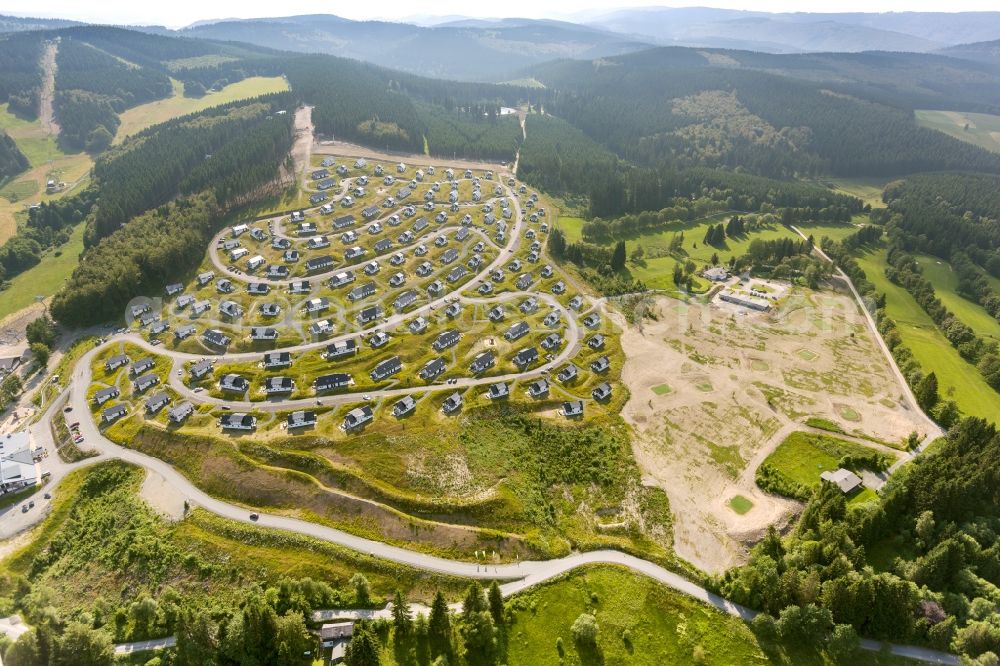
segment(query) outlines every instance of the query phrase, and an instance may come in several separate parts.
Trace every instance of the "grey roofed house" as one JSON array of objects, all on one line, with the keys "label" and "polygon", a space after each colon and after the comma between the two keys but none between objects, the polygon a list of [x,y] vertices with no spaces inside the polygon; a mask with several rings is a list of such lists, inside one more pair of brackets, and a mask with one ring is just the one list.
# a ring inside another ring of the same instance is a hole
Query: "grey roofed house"
[{"label": "grey roofed house", "polygon": [[398,418],[410,413],[415,410],[416,402],[412,396],[407,395],[393,405],[393,415]]},{"label": "grey roofed house", "polygon": [[421,369],[418,374],[421,379],[428,381],[435,378],[446,370],[446,364],[444,358],[439,357],[426,363]]},{"label": "grey roofed house", "polygon": [[328,255],[317,257],[307,260],[305,267],[307,272],[314,272],[326,269],[332,267],[334,264],[334,260],[332,256]]},{"label": "grey roofed house", "polygon": [[528,367],[537,361],[539,357],[537,349],[533,347],[529,347],[518,351],[513,358],[513,362],[522,370]]},{"label": "grey roofed house", "polygon": [[317,230],[316,224],[312,222],[303,222],[298,223],[297,234],[301,236],[314,234]]},{"label": "grey roofed house", "polygon": [[266,283],[262,282],[253,282],[248,285],[248,293],[252,295],[264,295],[268,294],[270,290],[270,286]]},{"label": "grey roofed house", "polygon": [[863,483],[861,478],[851,471],[843,468],[838,468],[837,470],[824,472],[820,475],[822,480],[829,482],[837,486],[843,494],[847,494],[851,493],[860,487]]},{"label": "grey roofed house", "polygon": [[328,196],[324,193],[316,193],[311,195],[309,199],[310,203],[314,205],[322,202],[327,200]]},{"label": "grey roofed house", "polygon": [[191,315],[192,317],[197,316],[211,309],[211,303],[206,299],[197,301],[192,304]]},{"label": "grey roofed house", "polygon": [[468,273],[467,269],[463,266],[457,266],[447,273],[446,279],[452,283],[456,282],[464,277]]},{"label": "grey roofed house", "polygon": [[590,328],[593,328],[600,324],[600,316],[596,313],[592,313],[585,317],[582,321],[584,325]]},{"label": "grey roofed house", "polygon": [[478,374],[490,368],[495,364],[496,356],[492,350],[487,350],[478,354],[470,365],[470,371],[474,374]]},{"label": "grey roofed house", "polygon": [[319,249],[331,246],[329,238],[325,235],[320,236],[315,236],[309,239],[307,243],[307,249]]},{"label": "grey roofed house", "polygon": [[458,316],[461,312],[462,307],[460,303],[456,301],[447,306],[444,311],[444,314],[450,318],[454,318]]},{"label": "grey roofed house", "polygon": [[324,319],[312,323],[310,326],[310,334],[315,337],[329,335],[333,330],[333,326],[329,319]]},{"label": "grey roofed house", "polygon": [[320,190],[326,190],[335,187],[336,183],[336,180],[332,178],[325,178],[316,183],[316,188]]},{"label": "grey roofed house", "polygon": [[454,236],[456,241],[464,241],[469,235],[469,228],[463,227],[456,232]]},{"label": "grey roofed house", "polygon": [[517,279],[515,284],[518,289],[523,290],[530,286],[534,281],[534,276],[530,273],[522,273]]},{"label": "grey roofed house", "polygon": [[272,327],[251,327],[251,339],[255,341],[272,341],[278,339],[278,333],[276,329]]},{"label": "grey roofed house", "polygon": [[553,268],[549,264],[543,266],[540,272],[542,278],[547,278],[552,276],[553,272]]},{"label": "grey roofed house", "polygon": [[594,399],[599,401],[609,398],[612,392],[612,388],[610,384],[606,382],[603,382],[593,389],[592,394]]},{"label": "grey roofed house", "polygon": [[241,242],[235,239],[231,239],[223,242],[222,247],[223,251],[229,252],[241,246]]},{"label": "grey roofed house", "polygon": [[196,280],[199,286],[204,286],[213,280],[216,274],[212,271],[208,271],[201,273],[197,276]]},{"label": "grey roofed house", "polygon": [[416,220],[411,229],[414,233],[418,233],[422,231],[428,227],[429,223],[426,217],[421,217]]},{"label": "grey roofed house", "polygon": [[290,293],[295,294],[301,294],[308,293],[312,290],[311,283],[307,280],[297,280],[290,283],[289,288]]},{"label": "grey roofed house", "polygon": [[325,297],[317,297],[308,300],[305,304],[305,311],[310,314],[318,313],[327,310],[329,307],[329,300]]},{"label": "grey roofed house", "polygon": [[275,351],[266,353],[263,358],[263,364],[265,369],[276,369],[290,366],[292,362],[291,352],[285,351]]},{"label": "grey roofed house", "polygon": [[410,289],[400,294],[394,301],[394,308],[398,311],[403,310],[412,305],[418,300],[419,295],[416,290]]},{"label": "grey roofed house", "polygon": [[366,423],[373,419],[373,411],[370,405],[365,405],[352,409],[346,414],[341,427],[346,431],[353,430],[361,427]]},{"label": "grey roofed house", "polygon": [[200,360],[191,366],[190,373],[194,379],[200,379],[205,376],[211,371],[213,364],[211,360],[207,359]]},{"label": "grey roofed house", "polygon": [[374,251],[381,253],[386,251],[392,247],[392,240],[388,238],[383,238],[376,242],[374,246]]},{"label": "grey roofed house", "polygon": [[117,404],[102,411],[102,421],[105,423],[110,423],[126,415],[127,413],[127,407],[122,404]]},{"label": "grey roofed house", "polygon": [[231,280],[225,278],[221,278],[216,283],[216,290],[220,293],[231,293],[235,288]]},{"label": "grey roofed house", "polygon": [[728,270],[720,266],[716,266],[702,271],[702,276],[711,281],[727,281],[730,275]]},{"label": "grey roofed house", "polygon": [[170,422],[177,424],[182,423],[194,410],[193,405],[189,402],[185,401],[174,407],[168,411],[168,418]]},{"label": "grey roofed house", "polygon": [[408,327],[411,333],[415,334],[419,334],[423,332],[428,328],[429,324],[428,320],[420,315],[410,323]]},{"label": "grey roofed house", "polygon": [[453,262],[457,259],[459,255],[459,251],[455,248],[448,248],[442,255],[440,260],[442,264],[448,264]]},{"label": "grey roofed house", "polygon": [[400,356],[393,356],[378,363],[370,372],[370,376],[373,381],[379,381],[399,372],[402,367]]},{"label": "grey roofed house", "polygon": [[336,230],[344,229],[356,225],[356,219],[351,215],[345,215],[335,218],[332,222],[332,227]]},{"label": "grey roofed house", "polygon": [[349,248],[345,251],[344,256],[345,261],[350,261],[362,257],[366,253],[365,249],[359,246],[354,246],[356,247]]},{"label": "grey roofed house", "polygon": [[608,356],[601,356],[593,361],[590,365],[591,370],[596,373],[602,373],[606,371],[610,368],[610,362]]},{"label": "grey roofed house", "polygon": [[219,309],[222,314],[230,318],[240,318],[243,314],[243,309],[239,304],[234,301],[228,300],[224,300],[219,304]]},{"label": "grey roofed house", "polygon": [[433,296],[440,294],[444,291],[444,285],[440,280],[436,280],[428,285],[427,290],[428,293]]},{"label": "grey roofed house", "polygon": [[487,396],[492,400],[505,398],[509,396],[509,388],[507,384],[502,382],[491,384],[487,392]]},{"label": "grey roofed house", "polygon": [[183,284],[179,283],[174,283],[166,286],[165,291],[168,296],[172,296],[179,293],[184,290]]},{"label": "grey roofed house", "polygon": [[547,326],[554,326],[558,324],[560,320],[560,314],[558,310],[555,310],[546,315],[542,323]]},{"label": "grey roofed house", "polygon": [[368,206],[362,210],[362,214],[364,218],[369,218],[373,217],[377,215],[379,210],[377,206]]},{"label": "grey roofed house", "polygon": [[223,391],[243,394],[249,389],[249,381],[240,375],[231,373],[223,376],[220,381],[220,387]]},{"label": "grey roofed house", "polygon": [[537,299],[533,297],[529,297],[522,302],[519,307],[522,313],[529,314],[536,311],[538,308],[538,303]]},{"label": "grey roofed house", "polygon": [[350,290],[347,295],[348,300],[352,302],[361,300],[376,293],[377,289],[375,282],[369,282],[356,286]]},{"label": "grey roofed house", "polygon": [[310,176],[312,180],[320,180],[329,176],[329,171],[325,168],[320,168],[312,171]]},{"label": "grey roofed house", "polygon": [[15,371],[21,364],[21,356],[12,356],[10,357],[0,358],[0,377],[5,377]]},{"label": "grey roofed house", "polygon": [[560,295],[565,293],[566,289],[565,282],[559,281],[552,286],[551,290],[553,294]]},{"label": "grey roofed house", "polygon": [[315,411],[309,411],[299,410],[290,413],[287,417],[286,424],[288,430],[292,430],[315,426],[318,420]]},{"label": "grey roofed house", "polygon": [[565,383],[573,380],[578,376],[579,370],[575,364],[569,363],[560,370],[557,375],[557,379],[561,382]]},{"label": "grey roofed house", "polygon": [[147,374],[149,375],[144,375],[134,380],[133,384],[136,391],[140,392],[144,392],[150,388],[160,383],[160,378],[154,374]]},{"label": "grey roofed house", "polygon": [[331,373],[316,377],[313,383],[313,387],[317,393],[331,391],[347,387],[352,383],[352,375],[347,373]]},{"label": "grey roofed house", "polygon": [[273,249],[278,249],[283,250],[289,248],[292,242],[287,238],[281,237],[274,237],[272,240],[271,245]]},{"label": "grey roofed house", "polygon": [[549,385],[547,380],[543,378],[540,378],[528,385],[528,392],[531,397],[538,398],[548,393],[549,389]]},{"label": "grey roofed house", "polygon": [[293,379],[289,377],[270,377],[265,379],[264,384],[264,390],[267,395],[286,394],[293,392],[295,389],[295,383]]},{"label": "grey roofed house", "polygon": [[461,333],[456,329],[449,329],[439,334],[432,343],[432,347],[439,352],[452,346],[458,343],[461,337]]},{"label": "grey roofed house", "polygon": [[133,364],[129,371],[130,376],[134,377],[140,375],[155,366],[155,360],[151,357],[146,357]]},{"label": "grey roofed house", "polygon": [[104,366],[106,372],[109,372],[125,365],[131,360],[127,354],[119,354],[111,357],[105,362]]},{"label": "grey roofed house", "polygon": [[246,431],[253,430],[256,425],[256,418],[251,415],[243,413],[225,413],[220,418],[219,422],[222,429],[227,430],[239,430]]},{"label": "grey roofed house", "polygon": [[138,317],[146,313],[150,312],[150,304],[143,303],[132,306],[131,305],[130,312],[133,318]]},{"label": "grey roofed house", "polygon": [[250,230],[250,234],[255,240],[262,241],[266,239],[266,236],[263,230],[259,228],[254,228]]},{"label": "grey roofed house", "polygon": [[280,306],[276,303],[265,303],[260,305],[259,310],[262,316],[270,317],[274,317],[280,314],[281,310]]},{"label": "grey roofed house", "polygon": [[141,326],[147,326],[159,319],[157,314],[150,312],[143,314],[140,318],[140,322]]},{"label": "grey roofed house", "polygon": [[382,309],[380,305],[374,305],[362,309],[357,318],[360,324],[365,324],[376,320],[382,316]]},{"label": "grey roofed house", "polygon": [[186,339],[192,335],[196,332],[196,327],[190,324],[178,328],[174,331],[174,335],[175,339],[180,340]]},{"label": "grey roofed house", "polygon": [[352,338],[331,343],[326,349],[326,357],[328,360],[351,355],[357,352],[358,348],[356,340]]},{"label": "grey roofed house", "polygon": [[463,406],[463,397],[461,393],[456,392],[446,398],[442,405],[442,410],[447,414],[449,414],[457,411]]},{"label": "grey roofed house", "polygon": [[569,418],[578,417],[583,415],[584,408],[584,404],[582,400],[576,400],[574,401],[564,402],[562,406],[561,412],[564,417]]},{"label": "grey roofed house", "polygon": [[145,407],[148,413],[156,413],[159,411],[170,402],[170,394],[166,391],[160,391],[146,400]]},{"label": "grey roofed house", "polygon": [[103,404],[109,400],[118,397],[120,391],[115,387],[109,387],[96,391],[93,398],[95,403],[99,405]]},{"label": "grey roofed house", "polygon": [[605,341],[605,336],[602,334],[596,334],[587,340],[587,345],[593,349],[600,349],[604,347]]},{"label": "grey roofed house", "polygon": [[[278,264],[269,266],[267,273],[270,276],[281,278],[287,277],[290,269],[284,265]],[[282,261],[289,263],[293,263],[298,262],[301,257],[301,253],[295,249],[285,249],[282,255]]]},{"label": "grey roofed house", "polygon": [[558,348],[562,341],[561,335],[558,333],[551,333],[542,341],[541,346],[548,351]]},{"label": "grey roofed house", "polygon": [[491,321],[496,322],[502,321],[505,317],[505,310],[502,305],[497,305],[488,312],[488,317]]},{"label": "grey roofed house", "polygon": [[424,261],[417,267],[415,271],[417,275],[423,277],[428,275],[433,272],[433,267],[428,261]]},{"label": "grey roofed house", "polygon": [[521,321],[512,325],[504,334],[505,339],[512,342],[526,335],[530,331],[527,322]]},{"label": "grey roofed house", "polygon": [[153,324],[150,330],[150,334],[154,336],[160,334],[164,332],[170,328],[170,324],[166,321],[161,319],[157,319]]},{"label": "grey roofed house", "polygon": [[331,288],[339,288],[355,281],[356,276],[353,270],[347,270],[345,271],[339,272],[330,278],[329,283]]},{"label": "grey roofed house", "polygon": [[583,303],[583,298],[579,295],[575,295],[569,302],[569,307],[572,309],[577,310],[581,307]]},{"label": "grey roofed house", "polygon": [[176,309],[180,310],[184,309],[190,305],[195,301],[195,297],[189,294],[185,294],[177,298],[175,304]]}]

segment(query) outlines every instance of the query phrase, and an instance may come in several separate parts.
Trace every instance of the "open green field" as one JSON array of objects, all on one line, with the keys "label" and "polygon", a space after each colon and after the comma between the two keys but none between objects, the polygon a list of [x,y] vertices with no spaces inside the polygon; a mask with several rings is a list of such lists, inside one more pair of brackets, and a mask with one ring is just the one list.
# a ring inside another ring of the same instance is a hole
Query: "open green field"
[{"label": "open green field", "polygon": [[121,123],[114,140],[115,144],[120,143],[126,137],[150,126],[184,115],[201,111],[207,108],[224,104],[240,99],[250,98],[265,94],[287,90],[289,86],[283,77],[251,77],[227,86],[220,91],[209,93],[200,98],[184,98],[184,85],[179,81],[172,79],[173,93],[170,97],[134,107],[121,114]]},{"label": "open green field", "polygon": [[[810,646],[787,647],[763,641],[743,622],[647,578],[617,567],[603,566],[577,570],[560,579],[511,598],[506,604],[513,612],[513,621],[508,630],[508,663],[538,666],[569,664],[627,664],[657,666],[668,664],[838,664]],[[595,615],[599,628],[597,651],[577,648],[570,628],[578,616],[586,611]],[[876,653],[859,652],[844,663],[861,666],[909,664],[908,660]]]},{"label": "open green field", "polygon": [[987,384],[977,369],[962,358],[908,292],[888,280],[885,276],[885,250],[879,250],[861,255],[856,259],[868,278],[878,291],[886,294],[886,310],[889,317],[896,321],[901,338],[925,371],[934,371],[937,376],[942,397],[955,401],[963,413],[996,421],[1000,412],[1000,395]]},{"label": "open green field", "polygon": [[68,242],[62,246],[46,251],[42,256],[40,263],[11,280],[11,285],[5,290],[0,292],[0,319],[33,303],[37,296],[49,297],[57,292],[79,263],[79,256],[83,249],[83,236],[85,224],[81,223],[73,231]]},{"label": "open green field", "polygon": [[868,177],[842,178],[830,177],[825,177],[817,183],[841,193],[857,197],[874,208],[883,206],[882,195],[884,188],[888,181],[884,178]]},{"label": "open green field", "polygon": [[936,294],[943,304],[963,322],[972,328],[977,334],[995,339],[1000,341],[1000,323],[990,315],[982,306],[961,296],[957,291],[957,276],[948,263],[935,257],[919,254],[916,258],[923,270],[924,275],[934,286]]},{"label": "open green field", "polygon": [[915,117],[918,125],[937,130],[962,141],[973,144],[994,152],[1000,152],[1000,116],[988,114],[953,111],[915,110]]},{"label": "open green field", "polygon": [[842,439],[826,435],[802,432],[793,432],[764,460],[763,465],[768,465],[784,476],[796,482],[809,487],[819,484],[822,472],[835,470],[839,467],[838,462],[844,455],[870,455],[877,452],[873,449]]}]

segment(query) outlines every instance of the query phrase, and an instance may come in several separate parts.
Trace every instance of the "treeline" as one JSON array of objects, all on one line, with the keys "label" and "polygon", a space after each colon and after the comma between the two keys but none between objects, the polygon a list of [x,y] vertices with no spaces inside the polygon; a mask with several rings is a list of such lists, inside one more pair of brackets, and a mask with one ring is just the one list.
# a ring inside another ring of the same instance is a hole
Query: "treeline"
[{"label": "treeline", "polygon": [[[526,138],[521,149],[518,173],[520,179],[540,189],[555,193],[589,193],[592,198],[592,215],[609,217],[616,207],[601,201],[606,178],[617,173],[619,161],[615,155],[562,119],[546,115],[531,114],[526,117]],[[619,213],[626,211],[622,206],[617,206]]]},{"label": "treeline", "polygon": [[[1000,550],[994,533],[1000,514],[1000,435],[993,426],[980,419],[965,419],[954,426],[941,444],[891,476],[879,499],[850,508],[838,487],[824,482],[808,503],[791,535],[784,540],[773,529],[752,551],[749,564],[726,573],[718,582],[719,590],[731,600],[765,611],[752,624],[762,637],[782,631],[783,620],[804,615],[830,632],[835,625],[849,625],[860,634],[882,640],[917,643],[975,658],[1000,653],[1000,625],[996,624],[996,587],[1000,581]],[[912,554],[888,561],[867,555],[876,550]]]},{"label": "treeline", "polygon": [[725,204],[709,198],[702,198],[694,200],[678,197],[671,206],[655,211],[647,211],[631,214],[626,214],[611,220],[605,220],[598,217],[583,223],[582,234],[585,240],[594,241],[615,239],[652,231],[666,230],[681,223],[696,220],[724,210]]},{"label": "treeline", "polygon": [[946,307],[937,296],[933,284],[923,276],[921,267],[916,260],[891,239],[890,235],[890,244],[887,256],[886,276],[893,282],[901,286],[909,292],[917,303],[928,315],[947,339],[958,351],[963,358],[975,365],[989,385],[1000,392],[1000,358],[997,341],[980,336]]},{"label": "treeline", "polygon": [[79,327],[116,319],[120,316],[129,300],[139,295],[160,292],[163,286],[196,267],[220,221],[222,209],[212,193],[206,192],[152,210],[131,220],[85,253],[66,285],[53,299],[50,310],[54,318],[66,326]]},{"label": "treeline", "polygon": [[41,34],[34,32],[13,33],[0,36],[0,103],[7,102],[10,111],[22,117],[33,119],[37,117],[39,110],[39,97],[42,80],[41,58],[43,51],[43,44]]},{"label": "treeline", "polygon": [[1000,176],[966,173],[917,175],[888,184],[882,196],[893,216],[891,222],[903,231],[900,241],[907,250],[932,254],[947,260],[956,251],[964,252],[970,259],[996,277],[1000,277]]},{"label": "treeline", "polygon": [[986,276],[981,271],[964,252],[955,252],[951,257],[951,266],[958,279],[957,290],[960,294],[980,304],[992,316],[1000,322],[1000,294],[996,293]]},{"label": "treeline", "polygon": [[0,130],[0,184],[5,183],[9,179],[19,174],[28,168],[30,164],[28,160],[18,147],[12,138],[4,131]]},{"label": "treeline", "polygon": [[626,253],[624,241],[620,241],[612,248],[585,242],[567,243],[565,236],[561,230],[557,228],[550,232],[547,241],[547,252],[556,259],[569,261],[575,264],[584,278],[601,293],[608,296],[615,296],[646,291],[646,286],[642,281],[633,278],[622,271],[625,265]]},{"label": "treeline", "polygon": [[417,111],[423,124],[429,154],[444,157],[462,156],[484,160],[513,161],[522,137],[521,127],[516,115],[500,116],[497,107],[478,105],[466,109],[447,111],[441,107],[422,102],[417,104]]},{"label": "treeline", "polygon": [[278,166],[286,157],[293,141],[293,98],[286,92],[250,100],[242,100],[172,120],[145,130],[98,159],[94,167],[94,178],[101,190],[101,201],[88,225],[85,241],[88,247],[117,229],[135,215],[171,200],[175,196],[213,189],[220,206],[230,203],[274,178]]},{"label": "treeline", "polygon": [[84,42],[60,33],[57,57],[55,112],[60,125],[60,140],[67,149],[100,152],[109,146],[119,125],[118,113],[138,104],[166,97],[171,93],[172,87],[165,73],[146,67],[131,65]]},{"label": "treeline", "polygon": [[0,245],[0,280],[7,281],[39,263],[42,253],[47,249],[65,244],[69,240],[72,226],[83,221],[90,212],[99,194],[97,187],[91,186],[76,195],[44,203],[30,209],[26,223],[19,228],[16,234]]}]

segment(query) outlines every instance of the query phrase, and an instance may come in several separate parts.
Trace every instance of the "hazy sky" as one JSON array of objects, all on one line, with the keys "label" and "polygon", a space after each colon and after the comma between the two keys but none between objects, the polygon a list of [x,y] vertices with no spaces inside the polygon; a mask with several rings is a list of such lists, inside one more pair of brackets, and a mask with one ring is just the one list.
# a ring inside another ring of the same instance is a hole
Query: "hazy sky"
[{"label": "hazy sky", "polygon": [[409,0],[326,0],[283,0],[279,2],[265,2],[261,0],[173,0],[166,2],[127,0],[99,0],[92,2],[61,0],[0,0],[0,14],[64,18],[84,21],[123,24],[156,24],[178,27],[200,20],[236,17],[245,18],[318,13],[334,14],[354,19],[380,19],[399,20],[418,14],[441,16],[456,14],[481,17],[498,16],[540,18],[567,18],[580,11],[610,10],[623,6],[706,6],[764,11],[812,11],[816,12],[959,11],[998,10],[997,0],[832,0],[804,3],[799,0],[716,0],[709,2],[673,2],[633,0],[623,3],[605,0],[505,0],[501,3],[463,0],[436,0],[431,3],[415,3]]}]

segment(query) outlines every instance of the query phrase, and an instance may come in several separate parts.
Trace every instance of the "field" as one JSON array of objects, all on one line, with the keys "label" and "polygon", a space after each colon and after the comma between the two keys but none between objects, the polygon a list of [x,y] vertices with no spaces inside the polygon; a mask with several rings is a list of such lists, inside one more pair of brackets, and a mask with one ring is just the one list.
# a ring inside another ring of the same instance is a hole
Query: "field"
[{"label": "field", "polygon": [[837,470],[839,466],[838,461],[845,455],[879,455],[890,464],[895,458],[873,448],[832,436],[803,432],[793,432],[785,438],[771,454],[763,461],[762,466],[767,466],[781,477],[806,487],[811,488],[820,484],[822,472]]},{"label": "field", "polygon": [[20,310],[34,302],[37,296],[49,297],[58,291],[78,264],[79,255],[83,250],[83,240],[84,224],[80,223],[73,231],[69,241],[62,246],[47,251],[43,254],[39,264],[12,279],[10,285],[6,290],[0,291],[0,319]]},{"label": "field", "polygon": [[114,140],[117,145],[126,137],[152,125],[164,122],[170,119],[234,101],[287,90],[289,86],[283,77],[252,77],[229,85],[219,91],[209,93],[199,98],[188,98],[183,95],[184,87],[180,81],[172,80],[173,92],[170,97],[134,107],[123,112],[120,116],[121,122]]},{"label": "field", "polygon": [[896,322],[902,340],[926,372],[934,371],[937,376],[942,397],[955,401],[964,414],[982,417],[995,421],[1000,413],[1000,395],[987,384],[977,369],[962,358],[908,292],[888,280],[885,276],[885,250],[879,250],[859,256],[858,263],[877,290],[886,294],[887,300],[886,313]]},{"label": "field", "polygon": [[1000,116],[988,114],[952,111],[918,110],[914,114],[919,125],[940,131],[962,141],[973,144],[994,152],[1000,152]]},{"label": "field", "polygon": [[835,191],[857,197],[874,208],[883,206],[882,199],[882,193],[887,182],[884,178],[865,177],[845,178],[825,177],[818,183]]},{"label": "field", "polygon": [[[676,553],[709,572],[721,571],[744,558],[743,543],[753,541],[768,525],[784,521],[795,509],[794,503],[760,491],[754,480],[756,467],[790,433],[801,429],[808,418],[822,417],[847,433],[893,443],[928,426],[922,417],[900,405],[901,390],[851,299],[847,295],[793,288],[770,314],[750,314],[728,304],[693,304],[660,297],[654,304],[655,320],[645,322],[641,332],[631,326],[623,330],[622,345],[627,357],[622,377],[631,394],[622,415],[634,427],[633,450],[644,478],[665,489],[674,515],[674,546]],[[739,495],[753,504],[742,515],[730,502]],[[668,380],[672,391],[661,396],[655,389]]]},{"label": "field", "polygon": [[[15,233],[18,224],[27,218],[27,204],[54,200],[85,186],[93,161],[86,153],[66,154],[60,150],[54,137],[46,133],[39,121],[27,121],[9,113],[4,103],[0,108],[0,128],[8,133],[29,160],[30,168],[6,184],[0,191],[0,244]],[[53,194],[46,194],[46,183],[50,178],[66,185],[63,189]]]},{"label": "field", "polygon": [[924,255],[917,255],[916,257],[923,270],[924,276],[933,284],[936,294],[943,304],[963,322],[972,328],[977,334],[1000,341],[1000,323],[987,312],[982,306],[961,296],[957,291],[957,277],[948,263],[935,257]]},{"label": "field", "polygon": [[[466,584],[459,580],[410,569],[310,538],[235,523],[198,510],[174,523],[159,516],[137,497],[144,471],[118,462],[108,462],[72,472],[54,492],[53,511],[30,535],[30,540],[0,563],[0,572],[28,577],[33,586],[45,587],[48,602],[64,617],[102,605],[121,603],[126,606],[145,595],[159,596],[168,586],[183,597],[200,598],[209,593],[223,601],[234,591],[256,583],[272,584],[283,576],[310,577],[343,588],[352,574],[362,571],[372,584],[375,601],[388,598],[396,588],[408,589],[410,598],[428,601],[438,588],[455,597]],[[52,546],[71,538],[72,548]],[[35,558],[45,551],[47,555],[40,566]],[[4,585],[11,585],[11,578],[4,576]]]},{"label": "field", "polygon": [[[508,663],[538,666],[569,664],[627,664],[658,666],[665,664],[827,664],[837,663],[809,647],[776,645],[760,640],[745,623],[646,578],[616,567],[592,567],[573,572],[562,578],[511,598],[506,604],[513,612],[513,621],[508,630]],[[578,648],[573,639],[570,625],[584,612],[594,613],[599,627],[597,652]],[[900,665],[910,663],[905,659],[863,652],[849,658],[851,666]]]}]

